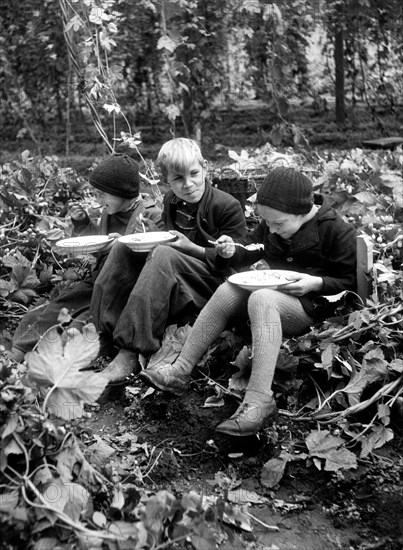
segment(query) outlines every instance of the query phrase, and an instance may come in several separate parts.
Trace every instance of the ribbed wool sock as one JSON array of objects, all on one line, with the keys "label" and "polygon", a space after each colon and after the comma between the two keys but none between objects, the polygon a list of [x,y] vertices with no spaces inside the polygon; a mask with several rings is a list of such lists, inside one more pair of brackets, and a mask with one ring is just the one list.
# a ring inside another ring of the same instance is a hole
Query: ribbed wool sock
[{"label": "ribbed wool sock", "polygon": [[265,289],[252,293],[248,303],[248,312],[251,325],[253,357],[251,374],[244,400],[244,402],[255,403],[268,403],[272,398],[272,383],[283,336],[283,331],[288,335],[298,335],[308,330],[313,320],[307,315],[298,299],[275,290]]},{"label": "ribbed wool sock", "polygon": [[187,375],[191,373],[194,367],[209,347],[221,333],[225,329],[231,318],[239,317],[247,315],[247,301],[250,295],[249,292],[234,286],[230,283],[223,283],[216,291],[199,315],[190,333],[178,358],[173,365],[177,371]]}]

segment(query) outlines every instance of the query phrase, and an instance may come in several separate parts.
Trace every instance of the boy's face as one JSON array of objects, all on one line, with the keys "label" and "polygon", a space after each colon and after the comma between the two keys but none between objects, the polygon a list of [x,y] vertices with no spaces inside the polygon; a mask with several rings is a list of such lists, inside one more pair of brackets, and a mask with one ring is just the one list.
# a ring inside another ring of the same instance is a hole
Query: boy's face
[{"label": "boy's face", "polygon": [[258,204],[257,207],[258,214],[263,218],[271,233],[277,234],[284,239],[289,239],[297,232],[304,222],[304,216],[300,215],[291,214],[279,211],[267,206]]},{"label": "boy's face", "polygon": [[205,171],[203,167],[196,158],[189,166],[189,167],[180,172],[176,172],[173,168],[169,168],[167,174],[167,182],[177,197],[188,203],[194,204],[200,201],[203,195],[205,188]]},{"label": "boy's face", "polygon": [[105,208],[106,212],[110,215],[125,210],[128,206],[134,199],[127,199],[115,196],[111,194],[95,189],[95,196],[97,201],[101,206]]}]

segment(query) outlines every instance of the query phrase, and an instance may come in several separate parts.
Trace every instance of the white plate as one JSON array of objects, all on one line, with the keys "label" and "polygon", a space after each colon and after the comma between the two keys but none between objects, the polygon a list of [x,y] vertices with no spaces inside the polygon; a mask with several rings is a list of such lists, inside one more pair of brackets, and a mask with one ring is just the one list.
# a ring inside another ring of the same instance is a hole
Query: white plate
[{"label": "white plate", "polygon": [[137,233],[129,235],[124,236],[119,238],[119,242],[126,244],[131,250],[136,251],[143,252],[147,252],[157,245],[174,241],[177,237],[171,233],[166,231],[159,231],[157,232],[153,232]]},{"label": "white plate", "polygon": [[57,253],[62,254],[69,255],[74,257],[83,256],[100,251],[109,243],[114,239],[106,235],[96,235],[92,236],[88,236],[74,237],[57,241],[54,248]]},{"label": "white plate", "polygon": [[256,290],[266,288],[275,289],[293,281],[294,279],[291,271],[283,270],[254,270],[250,271],[233,274],[228,279],[228,281],[242,288],[249,290]]}]

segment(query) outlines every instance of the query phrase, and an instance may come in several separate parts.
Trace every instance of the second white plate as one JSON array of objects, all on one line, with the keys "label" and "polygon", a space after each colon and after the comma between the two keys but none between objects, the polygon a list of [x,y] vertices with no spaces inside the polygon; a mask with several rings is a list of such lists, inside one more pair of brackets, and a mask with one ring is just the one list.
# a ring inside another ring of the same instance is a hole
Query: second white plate
[{"label": "second white plate", "polygon": [[118,240],[128,246],[132,251],[146,252],[150,251],[156,245],[174,241],[177,237],[171,233],[166,231],[161,231],[157,232],[153,232],[137,233],[120,237]]},{"label": "second white plate", "polygon": [[293,272],[285,270],[252,270],[245,272],[238,273],[231,275],[228,279],[228,281],[240,287],[251,291],[264,288],[268,288],[275,289],[294,281]]}]

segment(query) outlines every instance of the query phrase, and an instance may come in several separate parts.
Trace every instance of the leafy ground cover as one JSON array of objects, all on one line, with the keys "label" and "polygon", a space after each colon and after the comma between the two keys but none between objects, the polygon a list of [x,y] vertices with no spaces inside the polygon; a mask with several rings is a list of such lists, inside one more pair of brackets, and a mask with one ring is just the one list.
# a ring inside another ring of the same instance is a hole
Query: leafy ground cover
[{"label": "leafy ground cover", "polygon": [[[109,358],[97,358],[100,343],[91,324],[82,333],[68,328],[70,317],[65,311],[60,318],[61,325],[42,340],[23,366],[14,365],[4,353],[0,358],[0,406],[1,424],[0,461],[2,548],[197,548],[311,549],[316,548],[398,549],[403,545],[401,448],[403,416],[402,274],[403,246],[402,151],[373,151],[305,152],[290,149],[279,151],[266,143],[257,149],[226,153],[226,174],[232,173],[232,181],[243,181],[252,200],[245,204],[248,223],[254,225],[253,194],[261,176],[260,168],[279,158],[303,166],[314,182],[317,190],[327,194],[340,212],[374,244],[374,286],[368,303],[358,303],[355,296],[345,296],[336,316],[297,339],[285,340],[278,364],[274,387],[280,411],[278,419],[258,436],[236,440],[215,435],[214,426],[233,412],[246,383],[250,358],[248,335],[244,326],[223,333],[196,370],[189,394],[177,399],[147,389],[136,379],[106,392],[101,372]],[[69,233],[71,227],[64,217],[68,200],[91,200],[84,178],[52,157],[38,158],[25,151],[19,160],[2,165],[0,249],[1,343],[7,350],[13,328],[27,308],[40,303],[76,282],[87,270],[92,261],[56,256],[52,244]],[[161,351],[150,360],[175,358],[187,334],[188,325],[168,328]],[[144,189],[154,192],[148,180]],[[91,364],[95,370],[78,370]],[[224,174],[221,165],[214,175]]]}]

